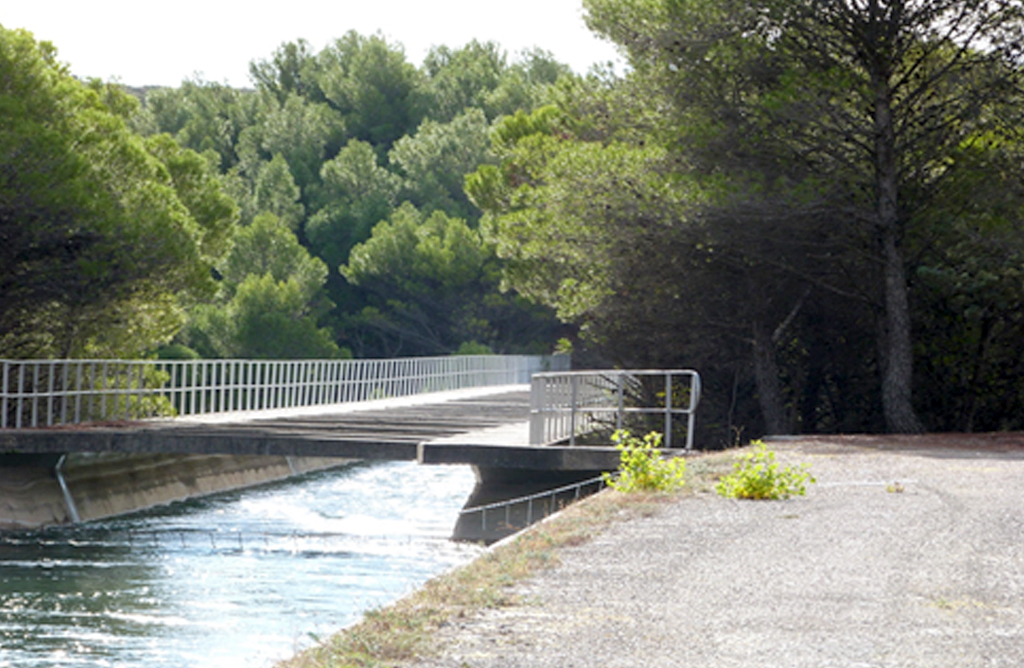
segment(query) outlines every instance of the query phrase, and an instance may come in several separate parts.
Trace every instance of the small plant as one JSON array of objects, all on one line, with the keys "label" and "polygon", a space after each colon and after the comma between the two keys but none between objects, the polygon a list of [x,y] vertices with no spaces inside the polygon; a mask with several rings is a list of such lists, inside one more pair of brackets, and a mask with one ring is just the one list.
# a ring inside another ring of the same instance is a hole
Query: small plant
[{"label": "small plant", "polygon": [[628,430],[618,430],[611,436],[617,447],[621,452],[618,476],[613,476],[606,473],[604,477],[607,484],[617,490],[623,492],[652,491],[670,491],[683,487],[685,482],[686,461],[681,458],[663,459],[660,449],[662,434],[652,431],[641,439],[632,435]]},{"label": "small plant", "polygon": [[800,496],[806,494],[806,484],[816,482],[815,478],[807,471],[807,465],[802,465],[798,468],[788,467],[780,469],[773,453],[762,441],[758,440],[751,443],[756,448],[736,462],[733,473],[723,478],[714,488],[720,495],[732,498],[755,499],[785,499],[795,495]]}]

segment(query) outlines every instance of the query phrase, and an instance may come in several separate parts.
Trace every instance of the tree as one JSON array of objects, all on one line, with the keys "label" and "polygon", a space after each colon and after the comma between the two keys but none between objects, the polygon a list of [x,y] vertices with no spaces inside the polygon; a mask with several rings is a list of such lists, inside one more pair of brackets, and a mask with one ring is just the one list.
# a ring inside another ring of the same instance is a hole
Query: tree
[{"label": "tree", "polygon": [[316,320],[309,315],[302,287],[294,278],[278,281],[269,274],[249,274],[238,287],[235,295],[225,306],[203,305],[196,309],[189,328],[183,337],[188,346],[206,357],[220,357],[250,359],[328,359],[348,356],[347,351],[341,351],[333,341],[331,332],[326,328],[317,327]]},{"label": "tree", "polygon": [[275,105],[265,107],[259,119],[258,131],[259,149],[264,158],[280,155],[284,158],[295,181],[304,192],[316,187],[321,166],[325,159],[338,148],[345,134],[343,120],[326,104],[313,102],[294,94],[287,97],[279,107]]},{"label": "tree", "polygon": [[77,82],[58,61],[52,44],[35,42],[30,33],[0,29],[0,155],[4,156],[0,177],[0,348],[12,355],[137,355],[170,338],[182,322],[181,304],[212,292],[211,263],[224,247],[233,224],[234,208],[222,198],[204,159],[161,138],[148,143],[130,131],[124,119],[134,108],[135,101],[115,87]]},{"label": "tree", "polygon": [[198,249],[203,260],[211,265],[220,261],[229,249],[236,229],[237,205],[223,190],[210,159],[180,145],[168,135],[162,134],[147,139],[146,146],[149,153],[161,161],[167,171],[179,200],[187,208],[190,215],[199,225],[200,233],[197,239]]},{"label": "tree", "polygon": [[506,55],[496,42],[481,43],[473,40],[460,49],[452,49],[446,46],[434,46],[424,59],[423,68],[429,81],[430,115],[432,120],[442,123],[450,121],[470,108],[482,109],[489,93],[498,87],[508,68]]},{"label": "tree", "polygon": [[456,50],[445,46],[433,47],[424,60],[423,69],[427,80],[424,87],[427,101],[427,117],[439,123],[447,123],[471,108],[483,110],[489,121],[521,109],[529,111],[542,103],[547,87],[563,77],[572,74],[570,68],[556,61],[549,52],[538,49],[524,51],[516,62],[509,64],[506,53],[494,42],[481,43],[475,40]]},{"label": "tree", "polygon": [[330,330],[317,326],[317,320],[333,307],[322,291],[328,268],[321,260],[310,256],[284,222],[272,214],[262,212],[250,225],[239,230],[234,246],[222,266],[221,296],[217,302],[200,305],[193,310],[191,322],[178,341],[209,357],[276,358],[333,358],[343,354],[334,342]]},{"label": "tree", "polygon": [[144,135],[167,133],[174,137],[179,144],[200,153],[212,150],[219,156],[218,170],[225,171],[238,164],[237,146],[240,133],[254,122],[257,100],[255,95],[217,83],[198,80],[186,80],[177,88],[159,88],[148,90],[145,95],[142,108],[130,118],[133,129]]},{"label": "tree", "polygon": [[1024,8],[1008,0],[887,0],[716,2],[685,1],[656,3],[615,0],[586,0],[589,25],[625,47],[636,70],[649,76],[675,108],[668,120],[687,159],[701,170],[742,181],[759,172],[771,183],[790,178],[786,192],[813,198],[820,214],[830,216],[850,250],[840,259],[868,288],[865,296],[877,305],[882,400],[887,428],[898,433],[923,429],[912,402],[913,344],[908,261],[927,221],[918,214],[946,184],[950,168],[984,137],[1016,133],[1003,122],[1020,89],[1020,55]]},{"label": "tree", "polygon": [[505,72],[496,88],[489,91],[483,100],[482,107],[488,118],[493,121],[502,116],[513,114],[519,110],[532,110],[548,102],[552,87],[560,81],[572,78],[572,70],[566,65],[557,61],[550,52],[537,48],[520,52],[518,58]]},{"label": "tree", "polygon": [[471,220],[478,218],[478,212],[467,199],[464,190],[464,177],[482,164],[493,161],[489,151],[489,126],[483,112],[478,109],[469,109],[449,123],[441,124],[428,120],[423,122],[414,135],[407,135],[396,142],[389,154],[390,162],[405,176],[404,196],[422,211],[442,210],[450,216]]},{"label": "tree", "polygon": [[259,89],[270,92],[282,106],[290,96],[297,95],[315,101],[325,101],[316,79],[316,56],[307,40],[300,39],[296,41],[284,43],[277,49],[269,60],[252,61],[249,68],[251,79]]},{"label": "tree", "polygon": [[254,182],[253,195],[253,209],[258,212],[274,214],[292,230],[299,229],[305,217],[305,209],[300,201],[302,192],[296,183],[286,160],[281,154],[276,154],[270,161],[262,164]]},{"label": "tree", "polygon": [[531,306],[515,293],[499,294],[500,266],[490,245],[461,219],[451,218],[439,210],[425,216],[406,202],[387,220],[375,226],[371,238],[353,248],[348,264],[340,268],[346,280],[371,294],[370,304],[356,321],[356,337],[369,332],[378,338],[377,346],[391,354],[450,354],[471,343],[485,346],[496,353],[528,349],[533,345],[549,346],[554,324],[546,310]]},{"label": "tree", "polygon": [[316,196],[320,207],[310,218],[306,226],[306,235],[315,253],[335,268],[345,262],[352,247],[368,239],[373,226],[389,217],[395,206],[402,179],[378,165],[376,154],[369,143],[353,139],[332,160],[325,162],[321,169],[322,187]]},{"label": "tree", "polygon": [[316,81],[329,105],[342,116],[347,137],[368,142],[378,149],[382,157],[397,139],[413,130],[422,119],[422,104],[419,97],[420,73],[407,61],[402,46],[390,44],[378,34],[367,38],[351,30],[320,52],[317,57]]},{"label": "tree", "polygon": [[[313,305],[324,300],[320,292],[328,272],[327,266],[319,259],[310,255],[284,221],[269,213],[260,213],[251,225],[238,230],[230,253],[222,264],[223,288],[227,295],[233,295],[249,275],[263,276],[269,274],[278,282],[292,280],[297,284],[306,304]],[[309,306],[310,310],[321,316],[326,308]]]},{"label": "tree", "polygon": [[1024,370],[1019,352],[1024,341],[1024,179],[1020,179],[1021,144],[1002,142],[980,147],[961,157],[948,179],[941,198],[931,202],[927,214],[941,243],[930,243],[922,249],[915,276],[916,296],[913,314],[917,336],[915,373],[918,378],[918,404],[929,425],[947,431],[1012,430],[1021,429],[1024,401]]}]

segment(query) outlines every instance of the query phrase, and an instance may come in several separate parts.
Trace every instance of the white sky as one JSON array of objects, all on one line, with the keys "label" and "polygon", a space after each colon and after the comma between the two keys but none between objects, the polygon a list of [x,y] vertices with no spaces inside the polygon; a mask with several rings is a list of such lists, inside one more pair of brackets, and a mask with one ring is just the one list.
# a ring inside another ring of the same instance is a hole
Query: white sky
[{"label": "white sky", "polygon": [[80,77],[97,77],[135,86],[150,85],[176,86],[198,74],[203,80],[248,87],[248,65],[251,60],[268,58],[281,43],[305,38],[316,51],[353,28],[365,36],[380,32],[392,43],[402,43],[409,61],[418,66],[432,45],[460,47],[472,39],[497,41],[513,60],[520,50],[537,46],[552,52],[557,59],[583,74],[596,62],[618,61],[614,46],[594,36],[583,23],[581,0],[269,0],[261,3],[221,0],[1,0],[0,25],[8,29],[26,28],[39,40],[48,40],[57,47],[60,60],[70,65],[72,73]]}]

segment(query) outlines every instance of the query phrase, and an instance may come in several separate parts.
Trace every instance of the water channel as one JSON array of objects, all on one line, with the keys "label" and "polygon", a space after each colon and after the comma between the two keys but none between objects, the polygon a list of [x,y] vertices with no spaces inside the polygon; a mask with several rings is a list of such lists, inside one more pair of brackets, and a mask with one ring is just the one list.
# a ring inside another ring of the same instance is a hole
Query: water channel
[{"label": "water channel", "polygon": [[363,611],[399,598],[435,574],[473,559],[483,548],[448,541],[459,511],[474,486],[474,475],[468,467],[391,462],[332,470],[246,491],[218,495],[110,521],[0,538],[0,668],[145,666],[149,668],[266,667],[359,618]]}]

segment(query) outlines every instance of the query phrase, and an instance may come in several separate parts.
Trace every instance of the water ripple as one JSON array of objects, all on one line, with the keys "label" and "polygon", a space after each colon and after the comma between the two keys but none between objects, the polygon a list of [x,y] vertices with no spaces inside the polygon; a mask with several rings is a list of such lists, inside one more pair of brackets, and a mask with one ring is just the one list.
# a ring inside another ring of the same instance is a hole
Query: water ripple
[{"label": "water ripple", "polygon": [[422,467],[407,463],[382,463],[310,475],[292,482],[186,502],[128,518],[64,529],[0,538],[0,668],[100,667],[118,665],[143,665],[156,668],[265,667],[354,620],[364,611],[400,597],[435,574],[475,557],[480,549],[446,540],[475,481],[470,469],[462,467]]}]

